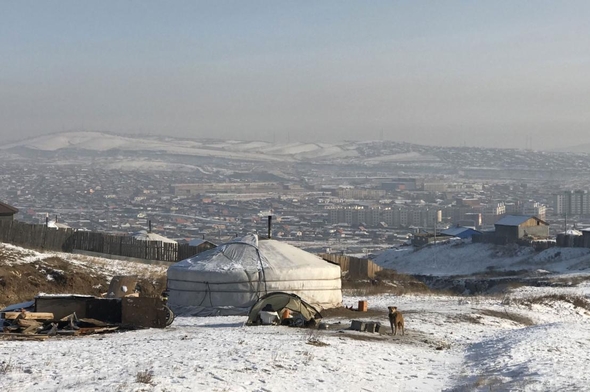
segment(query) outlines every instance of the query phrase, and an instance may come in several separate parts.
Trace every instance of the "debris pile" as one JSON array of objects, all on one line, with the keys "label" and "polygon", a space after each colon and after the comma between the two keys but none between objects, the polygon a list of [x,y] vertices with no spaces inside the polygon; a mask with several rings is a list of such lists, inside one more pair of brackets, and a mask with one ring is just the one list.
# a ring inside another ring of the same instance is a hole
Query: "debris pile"
[{"label": "debris pile", "polygon": [[0,339],[37,339],[42,340],[52,336],[73,336],[111,332],[121,329],[158,328],[164,328],[170,325],[174,319],[174,313],[165,305],[165,299],[152,297],[142,297],[133,290],[127,290],[136,286],[136,277],[125,277],[119,276],[112,279],[108,294],[103,297],[81,295],[38,295],[33,302],[17,304],[0,311]]},{"label": "debris pile", "polygon": [[108,324],[99,320],[85,318],[79,319],[74,313],[59,319],[55,318],[53,313],[45,312],[32,312],[24,310],[19,311],[5,312],[0,315],[2,322],[2,333],[0,333],[0,339],[29,340],[43,340],[53,336],[74,336],[110,332],[117,330],[121,326]]}]

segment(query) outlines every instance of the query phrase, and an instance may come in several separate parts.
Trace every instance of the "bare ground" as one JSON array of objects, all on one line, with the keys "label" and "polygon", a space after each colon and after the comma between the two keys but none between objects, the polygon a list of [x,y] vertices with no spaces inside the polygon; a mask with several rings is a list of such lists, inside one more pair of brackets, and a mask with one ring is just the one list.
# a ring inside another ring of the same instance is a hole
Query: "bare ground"
[{"label": "bare ground", "polygon": [[[12,304],[23,302],[31,300],[40,293],[57,294],[74,294],[99,295],[107,291],[109,283],[109,278],[107,274],[103,274],[79,264],[74,264],[59,257],[51,257],[26,263],[14,263],[15,255],[0,254],[0,309]],[[165,288],[166,282],[165,276],[159,275],[140,279],[137,287],[143,296],[159,296]]]}]

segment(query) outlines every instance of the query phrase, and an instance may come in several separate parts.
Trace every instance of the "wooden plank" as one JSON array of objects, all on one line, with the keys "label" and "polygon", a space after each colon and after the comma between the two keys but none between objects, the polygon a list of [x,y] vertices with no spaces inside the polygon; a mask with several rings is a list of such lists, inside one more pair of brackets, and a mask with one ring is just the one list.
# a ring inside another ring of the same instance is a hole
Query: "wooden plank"
[{"label": "wooden plank", "polygon": [[76,336],[81,334],[79,330],[58,330],[57,329],[56,334],[59,335]]},{"label": "wooden plank", "polygon": [[90,334],[99,333],[110,332],[118,330],[119,329],[118,325],[113,327],[98,327],[80,328],[78,332],[82,335],[86,335]]},{"label": "wooden plank", "polygon": [[92,328],[107,327],[110,325],[109,324],[100,320],[98,320],[90,318],[83,318],[78,320],[79,325],[86,324],[90,324],[95,326],[91,327],[82,327],[85,328]]},{"label": "wooden plank", "polygon": [[37,321],[38,320],[30,319],[17,319],[16,321],[19,326],[24,327],[41,327],[42,325],[43,324]]},{"label": "wooden plank", "polygon": [[40,320],[53,320],[54,318],[53,313],[39,312],[3,312],[3,318],[7,320],[13,320],[21,318],[25,319]]},{"label": "wooden plank", "polygon": [[24,334],[36,334],[40,328],[40,326],[31,325],[22,330],[23,335]]},{"label": "wooden plank", "polygon": [[10,333],[0,333],[0,339],[7,340],[45,340],[49,338],[50,337],[46,335],[32,334]]}]

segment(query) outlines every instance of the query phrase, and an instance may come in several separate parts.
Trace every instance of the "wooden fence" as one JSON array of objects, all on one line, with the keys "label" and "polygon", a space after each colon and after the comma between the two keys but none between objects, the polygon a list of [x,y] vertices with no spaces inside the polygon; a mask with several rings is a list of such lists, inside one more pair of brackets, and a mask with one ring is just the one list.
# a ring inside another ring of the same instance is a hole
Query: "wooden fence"
[{"label": "wooden fence", "polygon": [[160,241],[148,241],[138,240],[129,236],[108,234],[102,233],[49,228],[44,225],[30,224],[17,221],[0,221],[0,242],[10,243],[28,248],[65,252],[71,252],[75,249],[79,250],[128,257],[173,262],[185,259],[215,246],[208,242],[204,242],[198,246],[190,246],[186,244],[168,243]]},{"label": "wooden fence", "polygon": [[[28,248],[62,252],[72,252],[78,250],[134,258],[172,262],[180,261],[214,247],[212,243],[206,241],[198,246],[152,241],[137,240],[129,236],[108,234],[102,233],[49,228],[44,225],[23,223],[18,221],[0,221],[0,241]],[[382,268],[370,260],[335,254],[319,254],[324,259],[338,264],[349,279],[373,279]]]},{"label": "wooden fence", "polygon": [[45,225],[31,224],[10,220],[5,221],[0,221],[0,241],[28,248],[52,250],[53,251],[64,251],[63,246],[76,231],[69,229],[59,230],[47,228]]},{"label": "wooden fence", "polygon": [[375,278],[375,274],[383,269],[383,268],[368,259],[363,259],[355,257],[335,254],[319,254],[320,257],[331,262],[339,264],[343,273],[346,273],[346,276],[351,279],[371,279]]}]

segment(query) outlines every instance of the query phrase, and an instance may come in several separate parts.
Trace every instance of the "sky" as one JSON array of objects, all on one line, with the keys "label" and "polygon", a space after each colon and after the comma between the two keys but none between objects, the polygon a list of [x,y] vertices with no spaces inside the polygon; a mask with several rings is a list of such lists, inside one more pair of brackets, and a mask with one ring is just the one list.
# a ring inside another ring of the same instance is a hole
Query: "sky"
[{"label": "sky", "polygon": [[431,145],[533,148],[538,149],[560,148],[590,142],[590,4],[587,0],[541,1],[420,1],[303,1],[158,1],[0,0],[0,138],[13,140],[64,131],[82,130],[198,138],[319,142],[380,139]]}]

